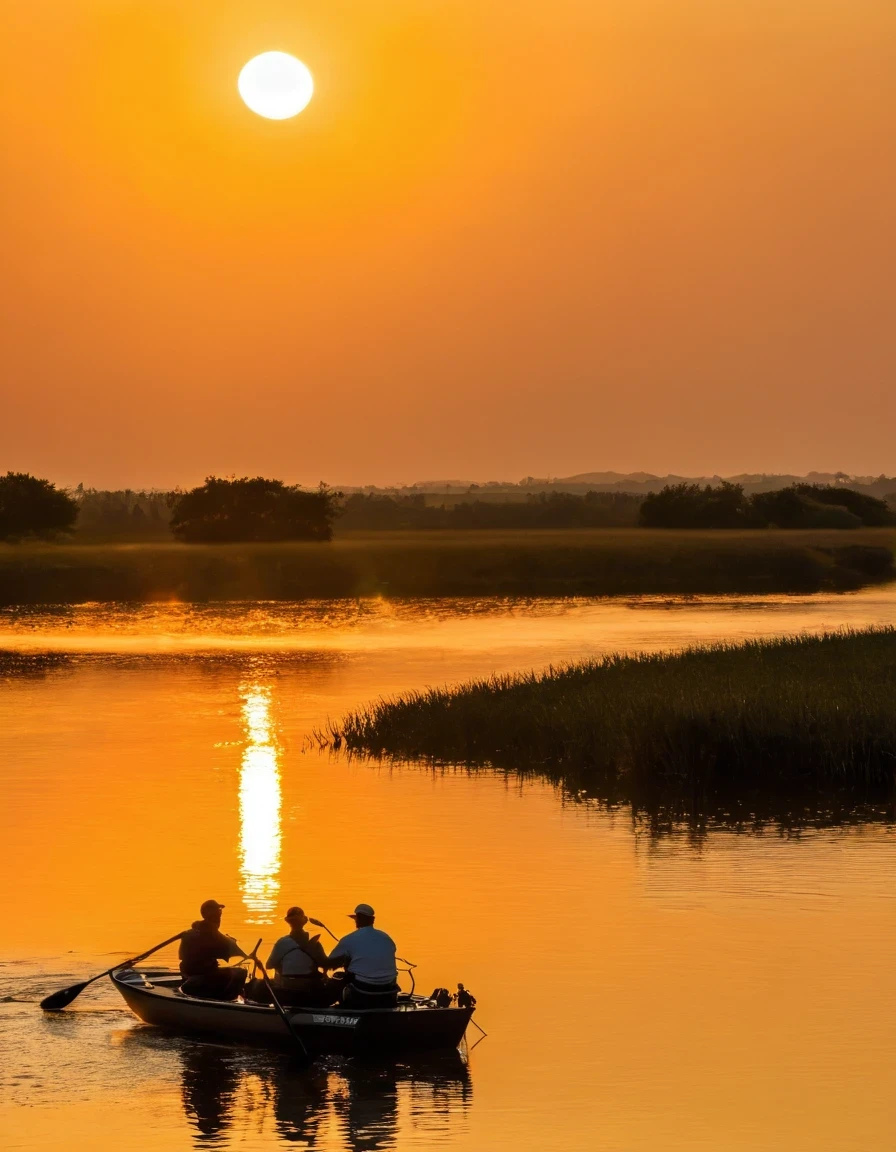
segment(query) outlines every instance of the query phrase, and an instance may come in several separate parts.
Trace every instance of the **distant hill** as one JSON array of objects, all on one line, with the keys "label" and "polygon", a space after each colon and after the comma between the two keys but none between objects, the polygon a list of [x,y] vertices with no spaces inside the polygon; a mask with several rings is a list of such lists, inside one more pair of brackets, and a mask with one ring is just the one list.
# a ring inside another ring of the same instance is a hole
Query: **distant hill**
[{"label": "distant hill", "polygon": [[506,481],[477,482],[462,480],[440,481],[419,481],[412,485],[389,487],[366,486],[360,487],[340,486],[343,491],[402,496],[421,495],[427,502],[452,503],[474,498],[485,501],[512,502],[525,499],[528,495],[543,492],[565,492],[582,495],[590,491],[630,493],[640,495],[659,491],[667,485],[690,483],[716,486],[724,480],[742,485],[746,494],[774,491],[797,484],[829,485],[847,488],[890,501],[896,508],[896,476],[854,476],[843,472],[827,473],[814,471],[805,475],[785,474],[747,473],[728,476],[685,476],[673,474],[661,476],[645,472],[621,473],[613,471],[595,471],[558,478],[539,478],[528,476],[518,482]]}]

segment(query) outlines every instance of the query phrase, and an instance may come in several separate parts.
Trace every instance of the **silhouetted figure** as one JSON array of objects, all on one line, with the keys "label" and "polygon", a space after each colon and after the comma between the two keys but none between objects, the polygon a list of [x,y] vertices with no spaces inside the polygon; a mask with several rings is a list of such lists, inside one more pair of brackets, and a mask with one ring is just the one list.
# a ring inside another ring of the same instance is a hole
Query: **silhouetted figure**
[{"label": "silhouetted figure", "polygon": [[[301,907],[292,906],[284,917],[290,928],[290,932],[276,941],[265,966],[275,970],[274,986],[281,1002],[302,1006],[319,1007],[331,1005],[338,997],[343,983],[326,979],[321,971],[328,961],[318,935],[311,937],[305,929],[308,919]],[[257,990],[258,981],[253,981],[253,999],[267,999],[261,995],[268,989]]]},{"label": "silhouetted figure", "polygon": [[349,917],[355,919],[356,929],[338,941],[326,962],[328,968],[345,967],[345,989],[342,996],[343,1002],[357,1008],[377,1008],[395,1006],[398,994],[396,956],[396,945],[386,933],[374,927],[375,911],[370,905],[361,903]]},{"label": "silhouetted figure", "polygon": [[182,936],[179,953],[181,974],[184,978],[181,988],[184,993],[201,998],[227,1001],[235,999],[241,992],[247,977],[246,969],[219,967],[218,961],[246,955],[233,938],[220,932],[221,915],[224,905],[208,899],[200,907],[202,919],[194,922],[191,928]]}]

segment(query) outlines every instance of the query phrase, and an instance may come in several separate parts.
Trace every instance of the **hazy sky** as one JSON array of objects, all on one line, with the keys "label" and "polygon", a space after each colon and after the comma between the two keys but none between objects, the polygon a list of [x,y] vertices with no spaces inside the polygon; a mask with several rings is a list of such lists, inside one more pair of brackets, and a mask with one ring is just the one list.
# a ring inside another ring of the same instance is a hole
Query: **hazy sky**
[{"label": "hazy sky", "polygon": [[[165,486],[216,474],[266,473],[301,482],[398,482],[430,477],[513,478],[606,469],[691,473],[825,469],[896,473],[896,131],[896,4],[891,0],[108,0],[0,0],[4,30],[0,76],[2,270],[0,468],[26,469],[64,483]],[[315,75],[316,97],[297,119],[276,123],[257,118],[239,101],[235,78],[248,58],[273,47],[297,54]]]}]

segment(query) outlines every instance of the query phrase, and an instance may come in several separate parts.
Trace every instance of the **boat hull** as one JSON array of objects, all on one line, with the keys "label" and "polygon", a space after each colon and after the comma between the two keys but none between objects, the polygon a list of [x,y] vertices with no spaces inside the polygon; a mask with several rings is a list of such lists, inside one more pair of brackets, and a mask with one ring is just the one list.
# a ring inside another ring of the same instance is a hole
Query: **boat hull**
[{"label": "boat hull", "polygon": [[[324,1009],[288,1009],[292,1027],[310,1053],[357,1054],[363,1053],[446,1050],[458,1047],[474,1010],[470,1009],[430,1007],[414,1001],[393,1008],[356,1010],[340,1007]],[[119,969],[111,974],[111,980],[131,1010],[145,1023],[181,1034],[213,1038],[219,1042],[251,1043],[269,1046],[295,1046],[295,1039],[277,1011],[272,1006],[205,1000],[181,994],[178,988],[179,980],[166,973],[162,979],[135,969]]]}]

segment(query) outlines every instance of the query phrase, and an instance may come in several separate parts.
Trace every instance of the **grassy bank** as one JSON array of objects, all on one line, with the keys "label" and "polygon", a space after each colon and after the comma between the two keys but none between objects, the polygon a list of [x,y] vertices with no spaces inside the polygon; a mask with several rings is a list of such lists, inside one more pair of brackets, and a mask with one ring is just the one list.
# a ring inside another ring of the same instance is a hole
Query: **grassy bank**
[{"label": "grassy bank", "polygon": [[680,654],[606,658],[536,675],[495,678],[451,690],[430,690],[376,703],[343,719],[326,734],[333,743],[359,752],[405,760],[425,759],[444,764],[487,765],[540,772],[576,791],[582,789],[610,800],[626,800],[649,811],[725,811],[727,806],[762,808],[771,800],[813,793],[831,798],[860,795],[870,801],[889,801],[896,772],[896,629],[695,649]]},{"label": "grassy bank", "polygon": [[186,545],[182,544],[90,545],[21,544],[0,546],[0,604],[126,600],[310,599],[377,595],[418,596],[524,595],[528,596],[807,592],[828,589],[846,590],[892,577],[896,531],[883,529],[836,532],[736,532],[597,529],[593,530],[400,533],[383,532],[345,537],[328,544]]}]

